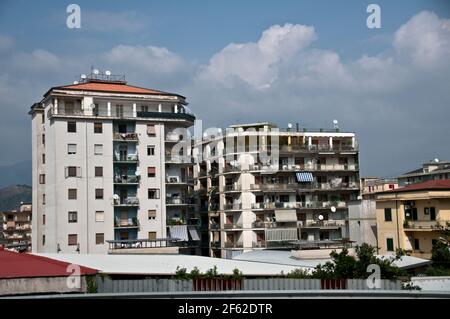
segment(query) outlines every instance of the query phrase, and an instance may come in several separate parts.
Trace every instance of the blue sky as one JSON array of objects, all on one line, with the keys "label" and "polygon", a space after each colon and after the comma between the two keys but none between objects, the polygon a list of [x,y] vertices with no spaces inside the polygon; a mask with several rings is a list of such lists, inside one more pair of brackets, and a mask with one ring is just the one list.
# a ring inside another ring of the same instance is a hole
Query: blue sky
[{"label": "blue sky", "polygon": [[[422,162],[435,158],[450,159],[450,148],[446,137],[450,132],[448,123],[450,95],[448,88],[450,64],[450,2],[442,0],[420,1],[111,1],[73,1],[81,7],[81,29],[67,29],[66,1],[0,1],[0,107],[4,115],[0,120],[0,147],[9,146],[9,152],[0,158],[0,166],[29,159],[30,125],[27,109],[51,86],[69,83],[93,66],[125,74],[131,83],[186,95],[192,108],[209,125],[224,126],[239,121],[271,120],[281,125],[294,121],[309,127],[331,127],[331,119],[338,118],[343,130],[356,131],[360,140],[362,175],[392,176],[416,167]],[[371,2],[381,6],[382,29],[366,28],[366,8]],[[10,145],[12,138],[20,142]]]}]

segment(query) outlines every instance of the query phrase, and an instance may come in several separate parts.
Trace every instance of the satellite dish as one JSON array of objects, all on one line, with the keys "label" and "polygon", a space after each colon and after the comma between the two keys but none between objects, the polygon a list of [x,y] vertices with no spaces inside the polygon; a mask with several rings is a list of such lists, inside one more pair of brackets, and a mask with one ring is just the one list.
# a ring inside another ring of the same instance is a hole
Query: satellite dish
[{"label": "satellite dish", "polygon": [[222,133],[222,129],[220,128],[218,128],[218,133],[221,134]]},{"label": "satellite dish", "polygon": [[318,215],[318,220],[321,221],[324,219],[323,215]]},{"label": "satellite dish", "polygon": [[334,128],[337,129],[338,127],[338,121],[339,120],[335,119],[333,121]]},{"label": "satellite dish", "polygon": [[76,85],[80,83],[78,81],[74,81],[73,84]]},{"label": "satellite dish", "polygon": [[292,128],[293,124],[292,126],[292,123],[288,123],[288,128]]},{"label": "satellite dish", "polygon": [[336,207],[335,206],[331,206],[331,210],[333,213],[336,212]]},{"label": "satellite dish", "polygon": [[204,138],[207,138],[208,136],[209,135],[205,132],[203,135]]},{"label": "satellite dish", "polygon": [[435,157],[434,162],[438,163],[440,161],[438,160],[440,159],[436,158]]},{"label": "satellite dish", "polygon": [[105,75],[110,76],[111,75],[111,71],[107,70],[105,71]]},{"label": "satellite dish", "polygon": [[140,172],[139,171],[135,171],[135,174],[136,176],[140,176]]},{"label": "satellite dish", "polygon": [[98,75],[99,74],[99,70],[98,69],[94,69],[93,72],[93,74]]},{"label": "satellite dish", "polygon": [[80,78],[82,79],[86,79],[88,77],[84,74],[81,74]]},{"label": "satellite dish", "polygon": [[117,200],[120,199],[119,195],[115,194],[113,195],[113,199]]}]

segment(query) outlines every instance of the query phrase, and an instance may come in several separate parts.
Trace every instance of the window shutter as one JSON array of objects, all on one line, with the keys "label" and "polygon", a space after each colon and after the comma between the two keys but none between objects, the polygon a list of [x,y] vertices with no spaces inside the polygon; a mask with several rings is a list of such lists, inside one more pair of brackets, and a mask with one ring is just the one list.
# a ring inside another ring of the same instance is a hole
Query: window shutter
[{"label": "window shutter", "polygon": [[77,177],[81,177],[81,167],[77,167],[76,170],[77,171],[76,175]]},{"label": "window shutter", "polygon": [[150,135],[155,135],[156,133],[155,126],[151,124],[148,124],[147,127],[147,134]]}]

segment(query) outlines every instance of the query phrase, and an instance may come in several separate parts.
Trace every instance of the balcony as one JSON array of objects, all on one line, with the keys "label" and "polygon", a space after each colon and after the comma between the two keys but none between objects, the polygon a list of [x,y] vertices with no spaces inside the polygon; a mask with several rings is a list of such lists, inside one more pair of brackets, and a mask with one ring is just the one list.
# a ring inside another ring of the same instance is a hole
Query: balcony
[{"label": "balcony", "polygon": [[122,207],[135,207],[139,206],[139,199],[136,197],[127,197],[117,198],[118,197],[114,198],[113,203],[114,206]]},{"label": "balcony", "polygon": [[334,202],[326,201],[328,202],[314,201],[308,202],[274,202],[254,203],[251,205],[251,209],[256,210],[260,209],[264,210],[265,209],[269,210],[280,209],[316,209],[331,208],[333,205],[337,208],[347,208],[346,202]]},{"label": "balcony", "polygon": [[159,118],[166,119],[181,120],[185,120],[190,122],[194,122],[196,117],[192,114],[186,113],[182,113],[162,112],[137,112],[137,117],[148,118]]},{"label": "balcony", "polygon": [[191,198],[184,198],[180,197],[180,198],[167,197],[166,200],[166,205],[171,206],[180,206],[189,205],[193,205],[195,204]]},{"label": "balcony", "polygon": [[117,163],[137,163],[138,161],[138,154],[123,154],[119,155],[114,155],[114,157],[113,161]]},{"label": "balcony", "polygon": [[166,154],[165,159],[165,163],[170,164],[183,164],[188,165],[193,164],[193,158],[190,156],[189,155],[185,156],[181,155],[173,156],[169,153],[170,154]]},{"label": "balcony", "polygon": [[280,154],[281,153],[300,152],[299,153],[305,152],[309,153],[310,152],[333,151],[333,152],[352,151],[357,151],[358,149],[357,145],[353,146],[351,144],[347,144],[335,145],[331,146],[328,144],[321,144],[317,145],[313,144],[311,145],[285,145],[281,146],[280,150]]},{"label": "balcony", "polygon": [[249,167],[251,171],[269,170],[284,171],[297,171],[301,170],[314,171],[330,171],[328,172],[337,171],[358,171],[360,167],[356,164],[295,164],[297,165],[289,164],[282,164],[278,166],[273,166],[269,167],[264,165],[256,164]]},{"label": "balcony", "polygon": [[226,210],[242,210],[242,204],[238,203],[240,204],[224,204],[223,209]]},{"label": "balcony", "polygon": [[230,242],[226,241],[224,247],[227,248],[243,248],[243,243],[241,242]]},{"label": "balcony", "polygon": [[266,242],[264,241],[255,241],[257,242],[252,242],[252,248],[266,248]]},{"label": "balcony", "polygon": [[183,141],[180,137],[181,134],[177,134],[172,132],[170,132],[166,134],[165,138],[165,142],[168,143],[177,143]]},{"label": "balcony", "polygon": [[242,190],[242,186],[239,184],[236,184],[232,185],[225,185],[223,191],[224,192],[240,192]]},{"label": "balcony", "polygon": [[450,221],[440,221],[418,220],[406,220],[404,223],[403,227],[405,231],[435,231],[446,230],[450,229]]},{"label": "balcony", "polygon": [[113,141],[126,142],[138,142],[138,134],[136,133],[124,133],[114,132],[113,135]]},{"label": "balcony", "polygon": [[278,226],[276,222],[272,222],[256,221],[252,223],[252,228],[277,228]]},{"label": "balcony", "polygon": [[182,178],[179,176],[167,176],[166,179],[166,184],[171,184],[176,185],[183,184],[194,185],[195,183],[194,178],[190,177],[186,178]]},{"label": "balcony", "polygon": [[305,228],[339,228],[345,226],[345,220],[325,220],[321,221],[308,221],[305,223],[301,224],[302,226],[300,227]]},{"label": "balcony", "polygon": [[114,179],[114,183],[117,184],[138,184],[140,180],[140,176],[134,175],[125,175],[123,176],[115,176]]},{"label": "balcony", "polygon": [[214,241],[210,242],[210,247],[213,248],[220,248],[221,244],[220,245],[220,241]]},{"label": "balcony", "polygon": [[139,226],[139,222],[137,218],[136,217],[132,217],[134,218],[122,219],[116,218],[114,222],[114,228],[118,229],[133,228],[138,228]]},{"label": "balcony", "polygon": [[242,230],[243,226],[242,224],[238,223],[225,223],[223,226],[224,229],[229,230]]}]

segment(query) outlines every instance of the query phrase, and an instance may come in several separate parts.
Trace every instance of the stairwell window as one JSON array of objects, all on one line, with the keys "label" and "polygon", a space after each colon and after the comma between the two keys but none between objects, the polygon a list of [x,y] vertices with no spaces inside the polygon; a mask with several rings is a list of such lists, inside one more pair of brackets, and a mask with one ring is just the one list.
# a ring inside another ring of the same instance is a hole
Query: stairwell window
[{"label": "stairwell window", "polygon": [[152,145],[148,145],[147,148],[147,155],[150,156],[154,156],[155,154],[155,146]]},{"label": "stairwell window", "polygon": [[95,144],[94,147],[94,155],[102,155],[103,153],[103,144]]},{"label": "stairwell window", "polygon": [[77,189],[68,189],[68,199],[71,200],[76,200],[77,198]]},{"label": "stairwell window", "polygon": [[98,166],[100,167],[95,167],[95,177],[103,177],[103,167],[102,167]]},{"label": "stairwell window", "polygon": [[148,210],[148,220],[155,220],[156,218],[156,210]]},{"label": "stairwell window", "polygon": [[68,212],[68,222],[71,223],[76,223],[77,221],[77,212],[75,211],[72,211]]},{"label": "stairwell window", "polygon": [[104,198],[103,189],[95,189],[95,199],[100,200]]},{"label": "stairwell window", "polygon": [[100,245],[104,244],[104,233],[96,233],[96,245]]},{"label": "stairwell window", "polygon": [[78,234],[69,234],[68,237],[68,244],[69,246],[73,246],[78,244],[77,235]]},{"label": "stairwell window", "polygon": [[76,154],[77,146],[76,144],[68,144],[68,154],[71,155]]},{"label": "stairwell window", "polygon": [[95,214],[95,221],[98,222],[104,222],[104,211],[96,211]]},{"label": "stairwell window", "polygon": [[149,179],[151,177],[155,177],[156,175],[156,167],[148,167],[148,175]]},{"label": "stairwell window", "polygon": [[392,221],[392,209],[390,208],[385,208],[384,211],[384,217],[385,221],[390,221],[388,222]]},{"label": "stairwell window", "polygon": [[69,167],[65,167],[65,177],[81,177],[81,167],[71,166],[67,166]]},{"label": "stairwell window", "polygon": [[386,238],[386,245],[387,249],[385,250],[390,251],[394,251],[394,247],[393,238]]},{"label": "stairwell window", "polygon": [[160,197],[160,190],[158,189],[148,189],[148,198],[151,199],[159,199]]},{"label": "stairwell window", "polygon": [[152,137],[156,136],[156,132],[155,125],[153,124],[147,124],[147,132],[148,136],[152,136]]},{"label": "stairwell window", "polygon": [[103,133],[102,132],[102,123],[94,123],[94,133],[99,134]]},{"label": "stairwell window", "polygon": [[76,122],[67,122],[67,132],[72,133],[76,133]]},{"label": "stairwell window", "polygon": [[39,183],[41,184],[45,184],[45,174],[40,174],[39,177]]}]

